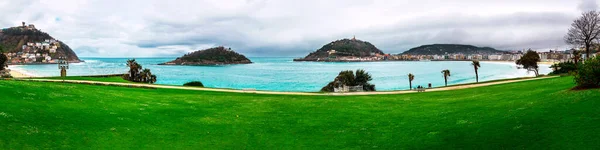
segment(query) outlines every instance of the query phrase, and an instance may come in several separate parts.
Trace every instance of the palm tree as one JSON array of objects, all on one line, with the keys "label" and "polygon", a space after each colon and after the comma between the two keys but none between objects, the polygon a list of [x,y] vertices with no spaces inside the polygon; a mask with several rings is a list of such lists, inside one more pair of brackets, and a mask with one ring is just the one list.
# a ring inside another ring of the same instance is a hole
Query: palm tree
[{"label": "palm tree", "polygon": [[143,69],[140,75],[141,81],[145,83],[148,83],[149,79],[150,80],[152,75],[150,69]]},{"label": "palm tree", "polygon": [[341,86],[363,86],[363,90],[366,91],[375,91],[375,85],[374,85],[368,82],[372,80],[372,76],[370,74],[363,70],[359,69],[360,70],[356,70],[356,74],[351,70],[341,71],[335,79],[331,82],[321,89],[321,91],[330,92],[334,92],[334,89]]},{"label": "palm tree", "polygon": [[372,79],[371,75],[364,70],[360,69],[357,69],[355,73],[355,77],[354,81],[356,85],[366,85],[369,81],[373,80]]},{"label": "palm tree", "polygon": [[447,68],[446,70],[442,70],[441,73],[443,74],[445,82],[445,86],[447,86],[447,80],[450,75],[451,77],[450,72]]},{"label": "palm tree", "polygon": [[127,65],[130,69],[129,72],[129,76],[130,80],[136,80],[133,78],[136,78],[139,73],[139,72],[142,67],[141,65],[137,63],[135,59],[129,59],[131,60],[127,60]]},{"label": "palm tree", "polygon": [[411,73],[409,73],[408,76],[409,82],[409,86],[411,90],[412,88],[412,82],[414,79],[414,75]]},{"label": "palm tree", "polygon": [[148,83],[150,83],[151,84],[156,82],[156,76],[152,74],[150,69],[143,69],[141,73],[140,74],[141,82]]},{"label": "palm tree", "polygon": [[149,83],[153,84],[154,83],[157,81],[157,76],[155,75],[151,75]]},{"label": "palm tree", "polygon": [[368,83],[372,80],[372,76],[367,72],[365,70],[359,69],[360,70],[356,70],[355,78],[354,83],[355,81],[355,85],[362,85],[364,91],[375,91],[375,85]]},{"label": "palm tree", "polygon": [[476,76],[476,82],[478,82],[478,68],[481,67],[479,61],[478,60],[474,60],[473,59],[472,64],[474,67],[475,72]]}]

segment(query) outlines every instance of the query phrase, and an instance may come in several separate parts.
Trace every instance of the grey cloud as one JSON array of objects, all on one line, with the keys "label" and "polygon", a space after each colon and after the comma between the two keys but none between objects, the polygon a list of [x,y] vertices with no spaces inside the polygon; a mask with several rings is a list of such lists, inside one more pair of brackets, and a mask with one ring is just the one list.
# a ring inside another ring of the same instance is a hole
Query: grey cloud
[{"label": "grey cloud", "polygon": [[578,9],[582,11],[586,11],[597,10],[598,8],[597,0],[581,0],[581,2],[578,6]]},{"label": "grey cloud", "polygon": [[94,56],[96,54],[100,53],[100,52],[99,48],[95,47],[85,46],[80,46],[73,49],[76,49],[79,55],[82,56]]},{"label": "grey cloud", "polygon": [[[227,44],[228,45],[240,45],[244,43],[244,39],[250,38],[243,33],[244,31],[260,29],[261,24],[257,21],[247,16],[221,16],[217,17],[199,19],[189,24],[172,21],[146,19],[150,23],[145,29],[141,30],[138,34],[145,37],[137,41],[129,42],[126,44],[132,44],[142,48],[154,48],[164,46],[185,45],[190,46],[209,43],[219,45]],[[153,35],[160,35],[158,36],[151,36]]]},{"label": "grey cloud", "polygon": [[[528,48],[552,48],[565,45],[562,39],[570,23],[576,16],[561,13],[547,12],[539,13],[516,13],[507,15],[488,17],[467,16],[455,15],[455,17],[443,18],[423,18],[415,19],[411,25],[396,24],[391,26],[361,32],[362,35],[366,35],[367,38],[373,38],[372,43],[378,45],[387,52],[394,53],[398,53],[420,45],[439,43],[447,44],[451,43],[464,44],[471,44],[479,46],[488,46],[500,49],[510,50]],[[525,34],[528,32],[534,32],[531,34]],[[528,37],[518,39],[518,37]]]},{"label": "grey cloud", "polygon": [[[509,46],[505,40],[506,36],[496,38],[488,36],[502,32],[496,30],[509,30],[514,27],[526,30],[536,30],[540,27],[561,27],[556,30],[566,30],[568,25],[574,16],[568,14],[553,12],[525,13],[521,12],[506,15],[488,16],[465,15],[459,14],[418,18],[409,19],[408,23],[404,22],[385,27],[365,29],[355,33],[348,32],[344,34],[333,35],[334,39],[318,38],[310,38],[285,46],[279,46],[278,44],[254,46],[248,43],[257,42],[250,34],[243,32],[249,30],[260,30],[264,23],[249,17],[232,17],[208,19],[209,23],[201,23],[197,25],[188,25],[171,22],[154,22],[147,32],[171,32],[176,34],[183,34],[183,36],[172,36],[167,39],[152,39],[134,42],[138,47],[149,48],[176,45],[186,45],[190,46],[202,43],[230,46],[257,55],[275,55],[280,54],[285,56],[287,54],[295,56],[299,53],[306,53],[316,50],[322,45],[340,38],[348,38],[352,35],[357,34],[364,40],[370,41],[385,51],[391,53],[398,53],[413,47],[425,44],[442,43],[448,43],[471,44],[511,49],[529,45],[519,44]],[[539,36],[535,38],[517,42],[521,43],[528,43],[534,45],[561,45],[562,33],[555,33],[551,39],[546,38],[550,35]],[[537,48],[542,46],[528,46]],[[185,33],[195,33],[190,35]],[[244,30],[235,30],[240,28]]]},{"label": "grey cloud", "polygon": [[[249,56],[302,56],[317,49],[331,41],[356,35],[359,39],[369,41],[387,53],[398,53],[413,47],[425,44],[442,43],[453,43],[495,47],[500,49],[553,48],[566,45],[561,41],[570,23],[581,13],[580,9],[597,9],[596,1],[533,0],[475,1],[477,0],[447,1],[424,0],[420,1],[368,1],[364,0],[324,1],[316,0],[294,1],[279,0],[275,1],[263,0],[229,0],[213,1],[195,0],[170,2],[162,1],[89,1],[85,0],[48,2],[44,1],[26,1],[8,0],[9,4],[17,7],[1,6],[0,23],[3,27],[13,26],[30,18],[40,28],[57,38],[67,42],[78,53],[89,55],[106,55],[175,56],[207,47],[220,45],[230,47]],[[34,9],[30,7],[56,5]],[[60,22],[49,18],[60,17]],[[68,7],[73,9],[62,9]]]},{"label": "grey cloud", "polygon": [[14,15],[16,14],[20,14],[27,10],[28,4],[34,3],[36,1],[34,0],[20,0],[18,1],[5,1],[2,3],[0,3],[0,9],[3,13],[0,13],[0,25],[2,25],[2,29],[4,27],[11,26],[15,23],[14,19],[19,19]]}]

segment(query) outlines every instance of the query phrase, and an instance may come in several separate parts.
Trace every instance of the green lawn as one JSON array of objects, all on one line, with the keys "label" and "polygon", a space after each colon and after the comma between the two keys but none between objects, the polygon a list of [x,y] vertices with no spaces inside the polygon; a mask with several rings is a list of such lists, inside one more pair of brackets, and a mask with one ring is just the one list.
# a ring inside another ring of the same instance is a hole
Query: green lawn
[{"label": "green lawn", "polygon": [[127,83],[135,83],[130,81],[125,80],[121,77],[117,76],[107,77],[93,77],[75,76],[68,76],[64,78],[60,77],[51,77],[33,78],[36,79],[51,79],[64,80],[76,80],[95,81],[108,82]]},{"label": "green lawn", "polygon": [[61,148],[111,149],[325,149],[594,149],[600,146],[600,90],[569,91],[574,86],[572,77],[562,77],[462,90],[419,93],[400,95],[352,96],[345,97],[331,96],[287,96],[158,89],[148,89],[92,85],[19,81],[0,81],[0,149]]}]

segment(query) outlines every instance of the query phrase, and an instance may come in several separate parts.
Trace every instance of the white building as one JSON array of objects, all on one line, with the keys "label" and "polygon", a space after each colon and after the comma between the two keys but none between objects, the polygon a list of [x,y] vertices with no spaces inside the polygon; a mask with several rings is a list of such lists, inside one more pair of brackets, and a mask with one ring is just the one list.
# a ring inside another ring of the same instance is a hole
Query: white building
[{"label": "white building", "polygon": [[499,60],[503,57],[500,55],[488,55],[488,59],[491,60]]},{"label": "white building", "polygon": [[46,50],[50,48],[50,44],[46,42],[43,42],[42,45],[42,49]]}]

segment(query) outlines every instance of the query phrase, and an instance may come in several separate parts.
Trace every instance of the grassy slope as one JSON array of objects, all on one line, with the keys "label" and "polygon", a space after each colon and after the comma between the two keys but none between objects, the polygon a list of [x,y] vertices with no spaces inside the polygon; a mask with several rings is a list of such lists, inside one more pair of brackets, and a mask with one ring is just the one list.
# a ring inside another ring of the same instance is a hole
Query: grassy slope
[{"label": "grassy slope", "polygon": [[181,148],[193,149],[218,148],[254,149],[301,148],[305,149],[342,148],[359,149],[363,148],[426,149],[456,148],[539,149],[553,148],[560,149],[600,148],[600,109],[600,90],[568,91],[573,85],[571,77],[556,78],[462,90],[411,94],[343,97],[262,95],[159,89],[144,89],[104,86],[16,81],[0,81],[0,149],[16,149],[37,147],[54,148]]}]

